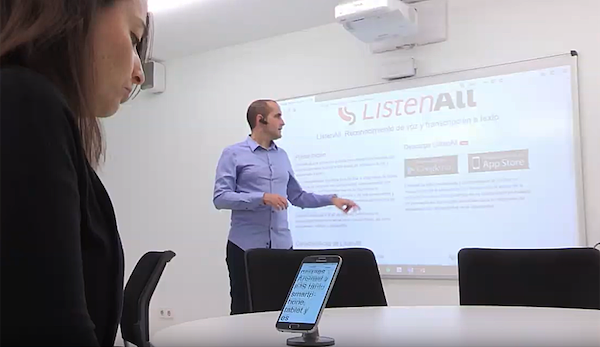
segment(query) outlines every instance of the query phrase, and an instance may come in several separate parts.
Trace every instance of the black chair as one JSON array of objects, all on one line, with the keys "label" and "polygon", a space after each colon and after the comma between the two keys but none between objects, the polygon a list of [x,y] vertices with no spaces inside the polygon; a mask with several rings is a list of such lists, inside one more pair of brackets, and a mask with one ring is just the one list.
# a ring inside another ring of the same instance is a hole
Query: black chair
[{"label": "black chair", "polygon": [[245,253],[249,296],[250,312],[278,311],[282,309],[287,295],[302,261],[306,256],[315,255],[338,255],[342,257],[342,265],[328,301],[327,307],[351,307],[388,306],[374,254],[369,249],[355,248],[346,249],[310,250],[253,249]]},{"label": "black chair", "polygon": [[173,251],[168,250],[162,252],[156,251],[152,251],[145,254],[140,258],[128,280],[124,292],[124,298],[122,315],[121,320],[121,327],[122,337],[126,346],[132,344],[138,347],[151,347],[149,332],[149,307],[150,301],[167,263],[176,255]]},{"label": "black chair", "polygon": [[460,305],[516,306],[568,308],[600,309],[600,252],[593,248],[529,249],[497,249],[467,248],[459,251],[458,256],[459,288]]}]

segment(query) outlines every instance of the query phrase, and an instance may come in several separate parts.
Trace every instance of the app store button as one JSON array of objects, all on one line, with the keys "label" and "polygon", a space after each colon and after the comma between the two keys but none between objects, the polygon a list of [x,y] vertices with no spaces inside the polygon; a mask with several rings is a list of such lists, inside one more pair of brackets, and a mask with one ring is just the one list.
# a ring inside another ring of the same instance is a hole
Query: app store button
[{"label": "app store button", "polygon": [[498,171],[521,170],[529,169],[529,164],[528,149],[523,150],[519,150],[495,152],[489,152],[474,154],[469,154],[468,157],[469,173]]}]

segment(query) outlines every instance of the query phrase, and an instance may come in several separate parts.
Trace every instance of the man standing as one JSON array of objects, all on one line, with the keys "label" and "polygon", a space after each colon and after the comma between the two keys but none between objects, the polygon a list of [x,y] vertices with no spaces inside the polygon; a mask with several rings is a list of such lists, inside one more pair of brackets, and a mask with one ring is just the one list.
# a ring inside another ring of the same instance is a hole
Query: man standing
[{"label": "man standing", "polygon": [[231,224],[226,251],[226,258],[229,274],[231,290],[231,314],[249,313],[248,293],[246,281],[244,251],[254,248],[291,249],[293,245],[291,233],[288,227],[287,214],[288,200],[295,206],[303,208],[316,208],[330,205],[334,205],[345,213],[357,206],[352,200],[339,198],[335,195],[319,195],[303,191],[295,177],[287,153],[273,142],[280,138],[284,123],[279,105],[273,100],[257,100],[250,105],[247,112],[247,120],[252,132],[245,140],[224,149],[217,166],[213,201],[216,209],[231,209]]}]

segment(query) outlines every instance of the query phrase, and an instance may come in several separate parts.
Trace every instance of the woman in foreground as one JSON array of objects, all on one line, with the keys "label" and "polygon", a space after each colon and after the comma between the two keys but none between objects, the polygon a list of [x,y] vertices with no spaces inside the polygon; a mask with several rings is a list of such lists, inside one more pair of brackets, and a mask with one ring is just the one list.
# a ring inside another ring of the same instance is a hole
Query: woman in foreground
[{"label": "woman in foreground", "polygon": [[1,345],[74,346],[110,346],[114,344],[121,313],[124,275],[123,253],[111,201],[95,171],[103,156],[103,145],[98,118],[112,116],[129,96],[134,85],[142,84],[144,80],[138,49],[147,32],[147,0],[0,0],[0,19],[1,219],[0,239],[1,321]]}]

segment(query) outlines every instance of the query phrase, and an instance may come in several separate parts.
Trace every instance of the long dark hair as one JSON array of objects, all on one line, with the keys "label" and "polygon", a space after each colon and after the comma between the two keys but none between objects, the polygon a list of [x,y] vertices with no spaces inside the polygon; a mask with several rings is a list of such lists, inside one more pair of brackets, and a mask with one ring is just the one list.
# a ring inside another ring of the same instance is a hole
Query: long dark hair
[{"label": "long dark hair", "polygon": [[91,25],[99,9],[113,5],[117,0],[0,0],[0,66],[17,65],[29,68],[45,76],[53,82],[64,95],[76,119],[82,139],[85,153],[91,165],[96,168],[104,155],[104,146],[99,119],[89,110],[89,96],[92,79],[91,50],[88,39]]}]

